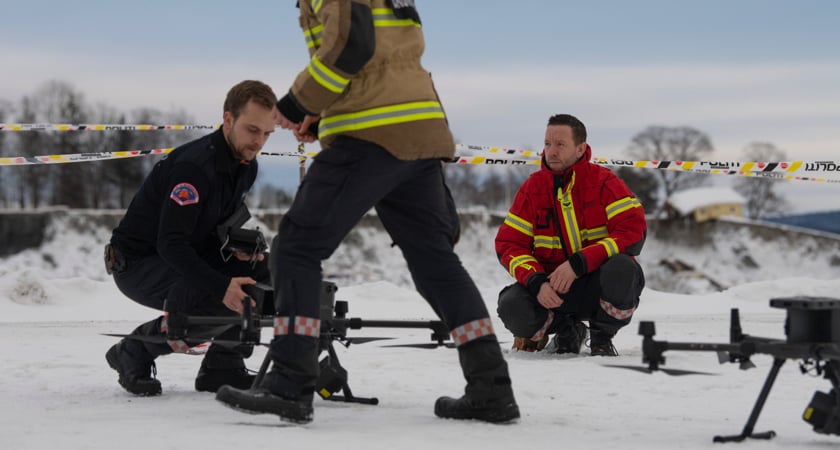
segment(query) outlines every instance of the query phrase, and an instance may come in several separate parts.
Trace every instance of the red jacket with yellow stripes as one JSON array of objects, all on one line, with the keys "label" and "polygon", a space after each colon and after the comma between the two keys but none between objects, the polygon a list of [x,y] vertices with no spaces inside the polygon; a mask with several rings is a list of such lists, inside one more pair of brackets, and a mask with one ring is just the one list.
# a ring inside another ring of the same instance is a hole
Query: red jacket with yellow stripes
[{"label": "red jacket with yellow stripes", "polygon": [[577,276],[582,276],[597,269],[612,256],[621,253],[633,256],[638,255],[644,242],[646,231],[646,223],[642,206],[624,182],[608,169],[589,162],[592,148],[588,148],[580,160],[564,172],[553,171],[543,162],[541,170],[534,173],[522,184],[504,221],[497,232],[495,247],[500,262],[518,282],[527,287],[529,277],[535,274],[549,274],[568,259]]}]

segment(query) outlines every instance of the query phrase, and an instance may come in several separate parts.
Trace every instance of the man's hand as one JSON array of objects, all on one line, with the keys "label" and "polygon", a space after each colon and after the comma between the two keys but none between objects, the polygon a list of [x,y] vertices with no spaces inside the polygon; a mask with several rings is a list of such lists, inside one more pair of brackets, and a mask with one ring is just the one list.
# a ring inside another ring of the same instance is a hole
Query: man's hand
[{"label": "man's hand", "polygon": [[540,287],[539,293],[537,295],[537,299],[540,304],[544,307],[548,309],[556,308],[561,306],[564,302],[564,301],[550,285],[549,282],[544,282]]},{"label": "man's hand", "polygon": [[309,130],[310,125],[320,120],[319,116],[306,115],[302,123],[294,123],[283,115],[275,105],[272,111],[272,116],[274,119],[276,125],[286,130],[292,130],[299,142],[309,143],[314,142],[317,138],[317,136],[313,135]]},{"label": "man's hand", "polygon": [[[240,314],[243,312],[242,300],[248,296],[242,288],[245,285],[251,285],[256,284],[255,280],[249,277],[233,277],[225,293],[223,300],[223,304],[228,308]],[[256,303],[252,298],[251,303],[251,307],[256,307]]]},{"label": "man's hand", "polygon": [[319,116],[306,115],[303,122],[298,125],[294,132],[295,137],[297,138],[299,142],[310,143],[314,142],[317,138],[310,130],[310,126],[320,120]]},{"label": "man's hand", "polygon": [[564,294],[568,292],[572,284],[577,277],[569,262],[567,261],[556,268],[548,277],[548,281],[551,287],[559,294]]}]

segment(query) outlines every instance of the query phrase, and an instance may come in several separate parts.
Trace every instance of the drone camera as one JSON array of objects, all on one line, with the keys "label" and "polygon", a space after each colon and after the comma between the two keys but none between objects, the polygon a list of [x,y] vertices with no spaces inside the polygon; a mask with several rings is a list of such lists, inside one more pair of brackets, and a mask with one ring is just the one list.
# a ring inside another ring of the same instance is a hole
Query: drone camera
[{"label": "drone camera", "polygon": [[803,419],[813,426],[815,432],[826,434],[840,435],[840,397],[835,389],[827,394],[823,392],[817,391],[803,413]]},{"label": "drone camera", "polygon": [[329,358],[326,357],[320,361],[320,374],[316,384],[316,390],[319,396],[326,400],[334,394],[343,389],[347,382],[347,371],[342,367],[337,365],[331,364]]}]

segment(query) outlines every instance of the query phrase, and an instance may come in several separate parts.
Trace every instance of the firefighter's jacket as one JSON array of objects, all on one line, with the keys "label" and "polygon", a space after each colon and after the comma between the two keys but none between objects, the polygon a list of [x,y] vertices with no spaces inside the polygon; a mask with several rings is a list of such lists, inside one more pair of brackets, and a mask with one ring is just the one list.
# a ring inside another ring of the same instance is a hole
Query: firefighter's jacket
[{"label": "firefighter's jacket", "polygon": [[317,132],[322,147],[326,149],[337,136],[343,135],[372,142],[383,147],[399,159],[453,158],[455,146],[443,109],[433,85],[431,76],[420,64],[425,45],[420,20],[412,2],[383,0],[300,0],[300,22],[311,58],[308,66],[298,74],[289,92],[278,103],[279,110],[291,121],[299,124],[306,114],[321,117]]},{"label": "firefighter's jacket", "polygon": [[591,157],[591,147],[587,149],[579,161],[563,172],[552,171],[543,160],[541,169],[530,175],[520,188],[508,213],[496,236],[495,247],[500,262],[518,282],[528,287],[528,278],[538,273],[543,279],[567,259],[579,277],[596,270],[612,256],[622,253],[634,256],[639,254],[646,235],[646,223],[642,206],[623,181],[608,169],[589,162]]}]

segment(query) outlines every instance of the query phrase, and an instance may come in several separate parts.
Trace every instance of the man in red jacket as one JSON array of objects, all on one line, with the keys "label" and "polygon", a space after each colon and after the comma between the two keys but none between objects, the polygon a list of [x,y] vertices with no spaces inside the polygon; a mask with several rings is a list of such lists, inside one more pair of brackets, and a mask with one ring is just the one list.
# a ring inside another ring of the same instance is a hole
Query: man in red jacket
[{"label": "man in red jacket", "polygon": [[589,162],[591,153],[584,124],[573,115],[559,114],[548,119],[541,170],[530,175],[520,188],[495,240],[496,251],[501,263],[518,282],[501,290],[497,311],[504,324],[515,336],[514,349],[528,351],[542,350],[548,342],[548,335],[556,334],[550,349],[563,353],[579,353],[588,331],[582,321],[589,321],[591,355],[618,356],[611,340],[618,330],[629,323],[644,285],[644,275],[634,256],[639,254],[645,240],[646,224],[642,205],[626,185],[608,169]]}]

